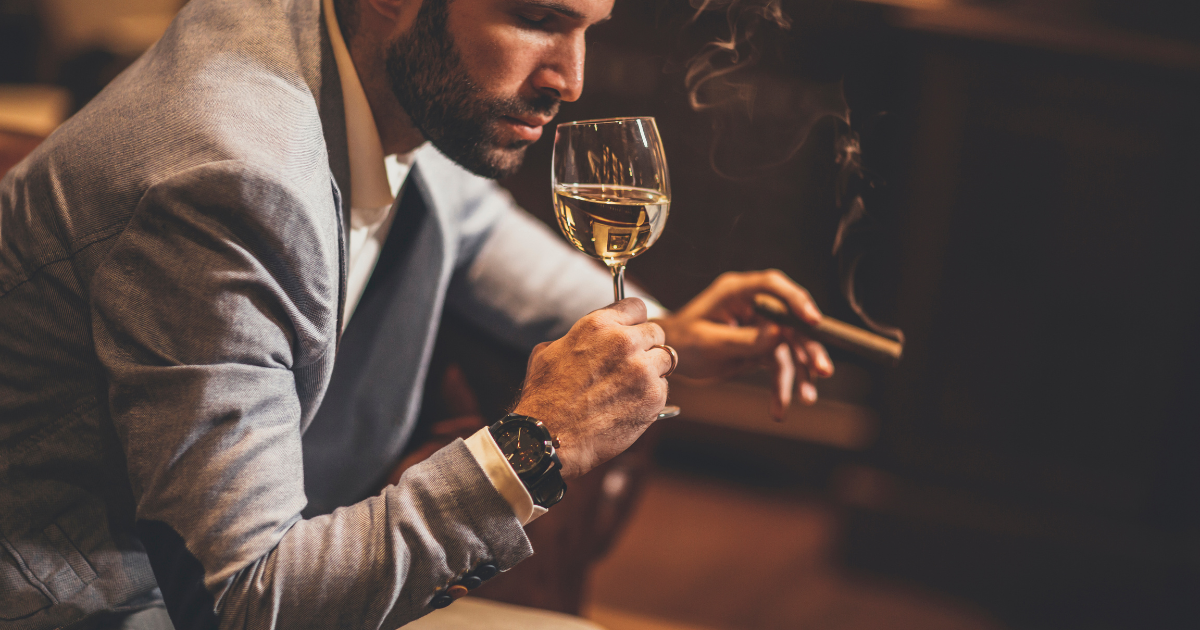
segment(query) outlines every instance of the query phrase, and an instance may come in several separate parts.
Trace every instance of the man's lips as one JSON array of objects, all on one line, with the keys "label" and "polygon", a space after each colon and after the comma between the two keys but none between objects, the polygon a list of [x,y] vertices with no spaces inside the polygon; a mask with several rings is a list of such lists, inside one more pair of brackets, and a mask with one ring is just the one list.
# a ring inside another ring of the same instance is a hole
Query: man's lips
[{"label": "man's lips", "polygon": [[508,126],[523,140],[531,142],[535,141],[540,138],[543,130],[542,127],[550,122],[553,118],[548,116],[536,117],[524,117],[504,116],[500,119]]}]

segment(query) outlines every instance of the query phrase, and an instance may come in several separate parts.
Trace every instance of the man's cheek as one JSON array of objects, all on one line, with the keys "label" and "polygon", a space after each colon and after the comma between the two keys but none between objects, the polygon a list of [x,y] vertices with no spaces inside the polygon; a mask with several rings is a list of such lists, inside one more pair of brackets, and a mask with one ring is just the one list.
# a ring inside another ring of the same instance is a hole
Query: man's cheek
[{"label": "man's cheek", "polygon": [[498,80],[514,67],[511,54],[515,46],[519,46],[519,38],[504,35],[502,31],[484,29],[480,32],[474,32],[466,37],[453,36],[454,46],[458,51],[471,78],[476,80],[485,92],[492,93],[496,91]]}]

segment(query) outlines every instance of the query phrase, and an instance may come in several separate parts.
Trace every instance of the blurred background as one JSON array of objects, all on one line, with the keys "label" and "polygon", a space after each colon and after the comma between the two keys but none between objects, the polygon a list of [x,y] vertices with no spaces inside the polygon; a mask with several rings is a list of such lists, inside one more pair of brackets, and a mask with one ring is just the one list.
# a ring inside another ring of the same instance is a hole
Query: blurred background
[{"label": "blurred background", "polygon": [[[840,288],[839,259],[830,253],[845,204],[838,201],[837,143],[851,131],[862,138],[864,214],[845,246],[858,258],[857,294],[869,314],[907,334],[905,359],[893,369],[834,351],[837,372],[814,407],[793,410],[784,424],[769,421],[764,374],[718,385],[672,382],[672,397],[685,416],[658,425],[627,455],[586,477],[558,508],[529,527],[539,555],[482,590],[481,595],[588,615],[613,629],[876,628],[1100,629],[1200,627],[1200,250],[1200,153],[1200,27],[1190,2],[1161,0],[787,0],[780,3],[685,0],[617,0],[613,21],[592,31],[584,98],[562,107],[561,120],[630,115],[657,116],[670,164],[674,196],[668,228],[657,245],[630,265],[630,277],[676,309],[723,271],[778,267],[809,288],[825,312],[859,324]],[[4,172],[156,40],[182,3],[176,0],[0,0],[0,172]],[[525,361],[450,318],[443,330],[426,409],[430,421],[455,414],[445,394],[464,377],[485,418],[510,402]],[[729,10],[775,4],[791,19],[790,29],[764,24],[756,32],[754,61],[735,78],[755,93],[754,101],[700,112],[691,107],[684,75],[688,60],[729,31]],[[523,171],[503,183],[530,212],[553,225],[549,179],[551,145],[545,138],[531,148]],[[818,121],[801,146],[797,132],[811,90],[841,80],[852,116]]]}]

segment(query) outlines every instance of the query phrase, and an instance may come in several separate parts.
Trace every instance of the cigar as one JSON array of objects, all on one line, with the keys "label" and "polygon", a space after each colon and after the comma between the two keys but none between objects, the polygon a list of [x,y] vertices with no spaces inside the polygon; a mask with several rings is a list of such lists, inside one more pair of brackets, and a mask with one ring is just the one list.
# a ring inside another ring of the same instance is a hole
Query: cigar
[{"label": "cigar", "polygon": [[754,301],[755,311],[761,316],[778,324],[793,328],[821,343],[834,346],[887,365],[896,365],[902,356],[903,348],[901,343],[825,315],[815,326],[795,316],[783,301],[771,294],[757,294]]}]

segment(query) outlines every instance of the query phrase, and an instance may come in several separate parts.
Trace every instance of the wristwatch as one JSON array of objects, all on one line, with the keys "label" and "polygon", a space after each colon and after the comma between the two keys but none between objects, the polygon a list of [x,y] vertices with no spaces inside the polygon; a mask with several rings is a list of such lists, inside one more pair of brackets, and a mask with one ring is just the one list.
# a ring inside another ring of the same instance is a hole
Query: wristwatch
[{"label": "wristwatch", "polygon": [[559,443],[542,422],[530,417],[514,414],[510,414],[490,426],[490,431],[501,451],[528,491],[535,505],[548,508],[560,501],[565,492],[566,485],[561,475],[561,464],[555,450]]}]

